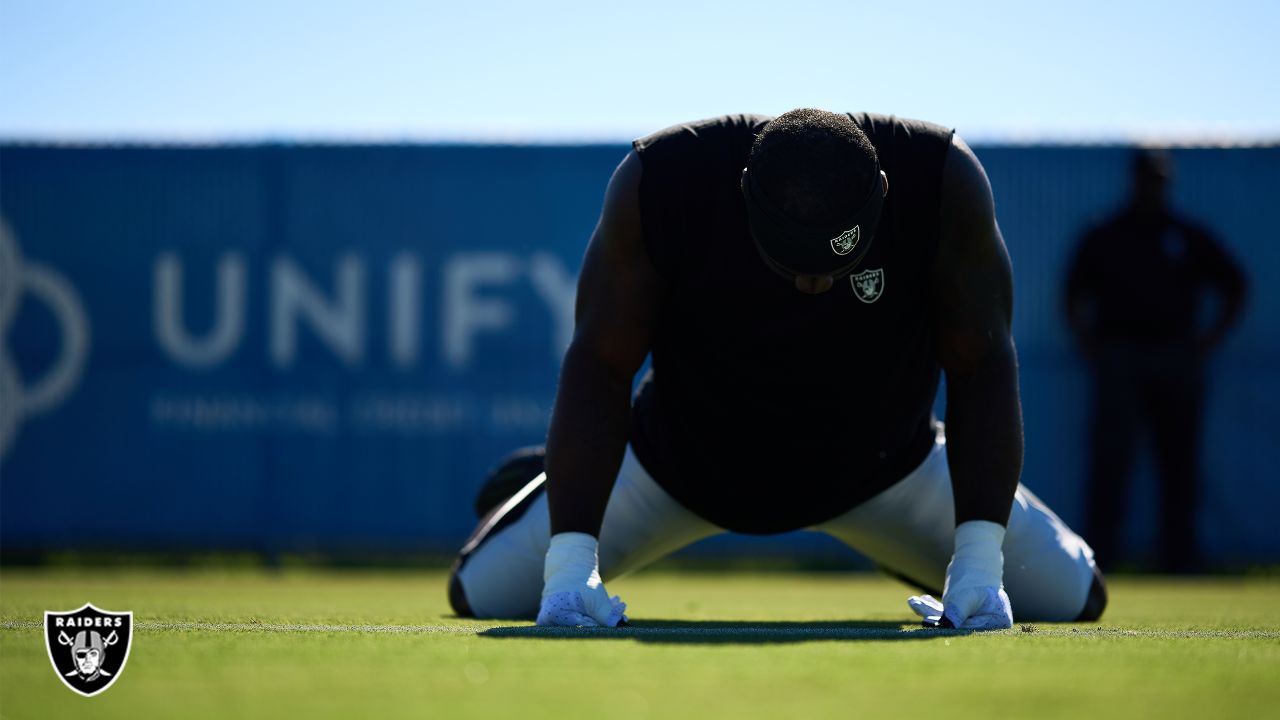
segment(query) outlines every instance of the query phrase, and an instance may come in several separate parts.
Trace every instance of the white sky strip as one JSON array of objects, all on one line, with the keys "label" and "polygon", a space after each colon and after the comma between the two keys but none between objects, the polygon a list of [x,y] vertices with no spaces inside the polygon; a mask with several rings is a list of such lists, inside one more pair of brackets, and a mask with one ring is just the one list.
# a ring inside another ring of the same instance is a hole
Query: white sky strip
[{"label": "white sky strip", "polygon": [[0,138],[175,140],[329,139],[338,140],[622,141],[677,122],[731,112],[779,113],[797,106],[888,112],[950,124],[971,140],[1092,140],[1280,137],[1280,93],[1274,92],[1274,70],[1280,66],[1280,3],[1257,0],[1130,2],[1029,3],[1007,0],[961,3],[921,0],[906,11],[893,3],[799,0],[788,2],[647,0],[641,13],[635,4],[572,1],[438,3],[392,0],[380,3],[228,0],[207,3],[5,0],[0,9]]}]

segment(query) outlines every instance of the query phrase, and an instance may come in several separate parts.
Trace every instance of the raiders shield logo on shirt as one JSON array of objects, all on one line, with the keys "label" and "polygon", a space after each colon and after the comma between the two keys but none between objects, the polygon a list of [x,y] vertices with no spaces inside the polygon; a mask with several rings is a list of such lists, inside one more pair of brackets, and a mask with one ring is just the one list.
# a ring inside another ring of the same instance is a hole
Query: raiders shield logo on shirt
[{"label": "raiders shield logo on shirt", "polygon": [[873,303],[883,294],[884,286],[884,269],[872,269],[849,277],[854,292],[861,301],[868,304]]},{"label": "raiders shield logo on shirt", "polygon": [[52,665],[57,675],[68,688],[87,697],[101,693],[117,680],[127,661],[131,645],[133,612],[105,612],[88,603],[74,611],[60,612],[46,611],[44,624],[47,648]]}]

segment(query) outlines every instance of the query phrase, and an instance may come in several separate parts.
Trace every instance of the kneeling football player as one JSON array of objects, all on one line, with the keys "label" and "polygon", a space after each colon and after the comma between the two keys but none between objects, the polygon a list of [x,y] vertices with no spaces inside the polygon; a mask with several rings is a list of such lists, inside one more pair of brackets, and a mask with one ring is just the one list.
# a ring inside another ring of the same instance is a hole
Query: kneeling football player
[{"label": "kneeling football player", "polygon": [[[574,337],[564,359],[545,455],[527,451],[502,464],[480,493],[481,520],[450,573],[449,597],[458,615],[482,618],[536,618],[540,625],[616,626],[625,620],[625,607],[603,584],[695,541],[725,531],[766,535],[806,528],[832,534],[894,574],[934,593],[909,600],[929,624],[979,629],[1009,628],[1014,620],[1096,620],[1106,604],[1105,588],[1088,545],[1020,483],[1023,447],[1016,355],[1010,332],[1013,278],[985,172],[967,144],[943,126],[870,113],[840,114],[803,108],[780,116],[732,115],[674,126],[638,140],[613,174],[579,280]],[[946,373],[946,430],[931,412],[941,371]],[[653,364],[632,401],[633,378],[649,354]]]}]

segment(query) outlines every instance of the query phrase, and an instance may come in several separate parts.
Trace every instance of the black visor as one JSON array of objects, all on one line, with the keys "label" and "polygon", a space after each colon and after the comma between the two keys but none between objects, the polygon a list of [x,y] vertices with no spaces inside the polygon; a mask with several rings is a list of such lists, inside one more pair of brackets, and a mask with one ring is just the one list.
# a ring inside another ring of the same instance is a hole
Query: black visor
[{"label": "black visor", "polygon": [[784,277],[793,278],[799,275],[829,275],[838,279],[850,274],[866,255],[878,225],[883,203],[883,180],[877,163],[871,188],[857,208],[840,220],[825,226],[805,225],[789,218],[766,195],[749,171],[745,171],[743,186],[749,228],[760,254],[770,268]]}]

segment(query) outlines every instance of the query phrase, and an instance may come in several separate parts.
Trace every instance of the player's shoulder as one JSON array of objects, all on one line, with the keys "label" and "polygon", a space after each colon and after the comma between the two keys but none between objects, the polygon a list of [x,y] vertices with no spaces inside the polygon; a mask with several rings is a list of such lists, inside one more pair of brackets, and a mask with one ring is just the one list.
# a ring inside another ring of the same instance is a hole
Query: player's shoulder
[{"label": "player's shoulder", "polygon": [[674,124],[634,140],[631,146],[643,157],[654,153],[650,151],[674,149],[683,152],[695,152],[699,149],[709,149],[726,144],[749,148],[756,136],[772,118],[766,115],[752,114],[729,114]]},{"label": "player's shoulder", "polygon": [[923,153],[938,156],[947,154],[955,134],[954,128],[940,123],[888,114],[868,112],[846,113],[865,133],[881,156],[910,153]]},{"label": "player's shoulder", "polygon": [[925,138],[945,138],[949,140],[954,131],[953,127],[940,123],[916,118],[904,117],[893,114],[865,112],[848,113],[851,119],[869,134],[889,131],[906,138],[916,137]]}]

